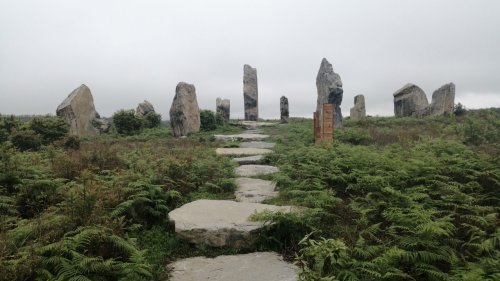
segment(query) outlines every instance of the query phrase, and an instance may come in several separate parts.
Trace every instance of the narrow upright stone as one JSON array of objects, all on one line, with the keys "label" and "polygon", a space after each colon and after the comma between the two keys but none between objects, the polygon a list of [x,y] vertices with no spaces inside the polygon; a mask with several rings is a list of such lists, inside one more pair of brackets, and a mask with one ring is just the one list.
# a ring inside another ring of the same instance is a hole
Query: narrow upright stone
[{"label": "narrow upright stone", "polygon": [[428,107],[428,101],[424,91],[419,87],[413,84],[409,83],[402,88],[397,91],[393,94],[394,98],[394,112],[396,117],[411,116],[418,116],[425,115]]},{"label": "narrow upright stone", "polygon": [[365,104],[365,100],[363,95],[358,95],[354,97],[354,107],[350,109],[350,118],[354,120],[358,120],[364,118],[366,115]]},{"label": "narrow upright stone", "polygon": [[342,127],[342,114],[340,106],[342,102],[343,94],[342,82],[340,76],[334,72],[332,65],[328,62],[326,58],[323,58],[318,73],[316,81],[317,91],[318,95],[317,102],[317,107],[316,111],[320,114],[320,120],[323,120],[322,115],[321,117],[323,104],[327,103],[334,104],[335,108],[334,113],[334,127]]},{"label": "narrow upright stone", "polygon": [[453,114],[454,105],[455,91],[455,83],[451,83],[444,85],[433,92],[431,105],[430,106],[430,115],[437,116],[445,115],[449,115]]},{"label": "narrow upright stone", "polygon": [[194,85],[182,82],[180,82],[176,88],[176,94],[173,100],[170,110],[170,122],[174,137],[185,136],[190,133],[199,131],[200,127],[200,114]]},{"label": "narrow upright stone", "polygon": [[57,108],[56,115],[63,117],[70,126],[69,133],[74,135],[83,136],[93,136],[99,134],[99,121],[98,123],[100,117],[95,108],[92,95],[90,89],[85,85],[83,84],[71,92],[68,96]]},{"label": "narrow upright stone", "polygon": [[244,67],[243,85],[244,96],[244,100],[245,120],[252,121],[258,121],[258,92],[257,73],[256,69],[250,66],[245,64]]},{"label": "narrow upright stone", "polygon": [[288,123],[289,117],[289,108],[288,99],[284,96],[283,95],[280,99],[280,117],[281,123]]},{"label": "narrow upright stone", "polygon": [[230,101],[229,99],[225,99],[217,98],[216,101],[216,112],[222,115],[223,118],[225,122],[229,122],[230,118]]}]

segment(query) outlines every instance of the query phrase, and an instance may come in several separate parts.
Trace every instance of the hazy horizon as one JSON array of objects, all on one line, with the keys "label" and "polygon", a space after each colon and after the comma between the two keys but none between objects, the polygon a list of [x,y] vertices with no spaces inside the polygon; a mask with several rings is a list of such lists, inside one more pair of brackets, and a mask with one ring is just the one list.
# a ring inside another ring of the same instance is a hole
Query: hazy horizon
[{"label": "hazy horizon", "polygon": [[344,95],[341,108],[344,116],[348,116],[356,94],[365,95],[367,115],[393,116],[393,93],[407,83],[413,83],[425,90],[429,103],[433,91],[450,81],[456,84],[456,103],[460,102],[468,108],[500,107],[500,16],[500,1],[488,0],[399,1],[395,0],[369,1],[256,1],[250,2],[234,1],[72,1],[54,0],[42,1],[28,0],[16,1],[0,0],[0,110],[0,114],[54,114],[57,107],[74,89],[85,83],[92,91],[96,111],[107,118],[119,109],[133,109],[144,100],[150,101],[163,119],[167,119],[177,83],[183,81],[195,85],[200,108],[215,110],[216,97],[231,99],[231,118],[243,118],[243,65],[248,64],[257,69],[259,92],[259,114],[261,118],[279,118],[279,97],[288,96],[291,117],[310,117],[316,106],[316,77],[322,58],[327,58],[343,81]]}]

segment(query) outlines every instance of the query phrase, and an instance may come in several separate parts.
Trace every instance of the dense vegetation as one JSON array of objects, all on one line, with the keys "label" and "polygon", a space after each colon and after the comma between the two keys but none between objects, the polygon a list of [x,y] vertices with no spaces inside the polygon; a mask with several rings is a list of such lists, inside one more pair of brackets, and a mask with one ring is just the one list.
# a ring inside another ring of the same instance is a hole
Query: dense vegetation
[{"label": "dense vegetation", "polygon": [[[268,157],[266,161],[280,167],[281,172],[271,176],[280,188],[280,196],[272,202],[308,207],[296,214],[259,214],[256,219],[276,221],[263,233],[256,249],[245,250],[198,248],[178,239],[168,221],[167,212],[197,198],[233,198],[233,165],[228,158],[215,155],[214,148],[223,145],[210,137],[215,133],[233,133],[243,130],[234,124],[219,125],[215,131],[200,132],[185,139],[173,139],[166,128],[142,129],[130,136],[126,134],[110,134],[79,140],[67,138],[54,118],[43,125],[7,117],[0,118],[0,280],[166,280],[164,264],[181,257],[262,250],[276,250],[303,267],[301,276],[307,280],[500,280],[500,237],[498,212],[500,204],[500,110],[468,111],[461,116],[446,118],[369,118],[359,121],[345,120],[345,128],[336,131],[334,144],[313,144],[311,120],[291,118],[291,123],[265,129],[277,143],[276,154]],[[16,144],[14,136],[20,130],[40,141],[36,149],[24,149]]]}]

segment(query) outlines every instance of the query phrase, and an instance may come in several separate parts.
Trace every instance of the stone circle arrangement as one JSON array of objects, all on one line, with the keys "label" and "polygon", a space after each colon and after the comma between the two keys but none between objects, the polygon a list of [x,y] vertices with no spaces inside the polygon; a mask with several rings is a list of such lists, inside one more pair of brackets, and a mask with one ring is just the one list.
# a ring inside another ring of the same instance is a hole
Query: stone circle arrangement
[{"label": "stone circle arrangement", "polygon": [[[234,200],[198,200],[188,203],[169,213],[169,218],[174,224],[176,234],[190,242],[200,246],[205,245],[215,247],[250,248],[255,242],[259,232],[265,226],[264,222],[250,220],[251,216],[258,212],[267,211],[293,212],[295,208],[291,206],[278,206],[262,204],[263,201],[276,197],[278,193],[275,183],[271,181],[254,178],[263,175],[270,174],[280,171],[277,167],[266,165],[261,165],[263,156],[273,152],[274,143],[264,142],[268,135],[262,135],[256,127],[274,125],[279,123],[261,122],[243,122],[249,130],[239,135],[217,135],[216,139],[228,141],[242,141],[239,148],[216,148],[217,155],[234,156],[233,160],[241,165],[234,172],[238,176],[235,180],[237,187]],[[213,280],[220,281],[249,280],[298,281],[298,268],[294,265],[283,260],[281,256],[273,252],[254,252],[254,253],[235,255],[223,255],[215,258],[195,257],[179,260],[168,265],[170,272],[170,281],[190,281]]]}]

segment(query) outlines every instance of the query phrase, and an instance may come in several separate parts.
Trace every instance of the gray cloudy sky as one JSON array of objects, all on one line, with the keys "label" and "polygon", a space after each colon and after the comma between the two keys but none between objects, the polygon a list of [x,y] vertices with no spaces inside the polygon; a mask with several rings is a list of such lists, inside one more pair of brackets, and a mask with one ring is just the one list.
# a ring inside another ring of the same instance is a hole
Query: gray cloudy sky
[{"label": "gray cloudy sky", "polygon": [[231,99],[232,118],[243,117],[243,64],[249,64],[258,70],[260,117],[279,117],[279,97],[285,94],[289,99],[291,116],[311,116],[316,106],[316,77],[322,57],[326,57],[343,80],[344,86],[343,114],[347,117],[355,95],[364,93],[369,115],[393,115],[392,93],[408,82],[417,83],[431,97],[432,91],[451,81],[456,84],[456,102],[462,102],[467,108],[500,107],[500,1],[496,0],[369,0],[363,1],[305,0],[201,1],[187,0],[172,1],[34,0],[0,0],[0,114],[54,114],[58,105],[75,88],[84,83],[91,89],[97,111],[104,116],[109,116],[118,109],[133,108],[144,99],[149,100],[166,120],[177,82],[184,81],[195,85],[200,107],[214,110],[216,96]]}]

